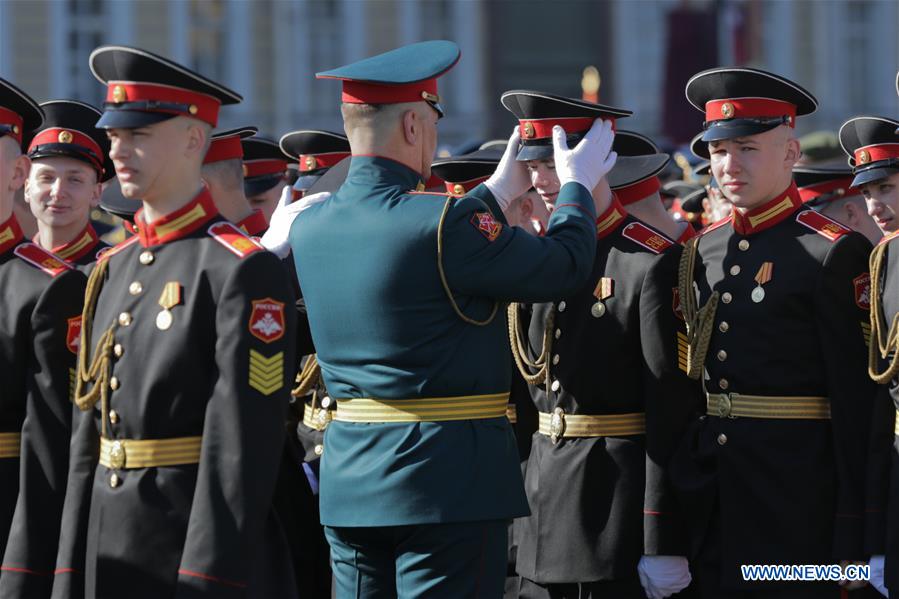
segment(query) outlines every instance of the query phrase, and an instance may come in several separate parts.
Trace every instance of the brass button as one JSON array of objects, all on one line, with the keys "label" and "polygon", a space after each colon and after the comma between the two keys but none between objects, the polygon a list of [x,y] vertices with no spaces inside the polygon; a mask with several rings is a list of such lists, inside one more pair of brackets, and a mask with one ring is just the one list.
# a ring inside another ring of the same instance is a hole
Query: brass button
[{"label": "brass button", "polygon": [[721,297],[721,301],[726,304],[727,304],[731,303],[732,299],[732,294],[728,292],[724,292]]},{"label": "brass button", "polygon": [[323,446],[322,444],[319,444],[315,445],[314,450],[315,455],[320,456],[322,455],[323,451]]},{"label": "brass button", "polygon": [[733,276],[738,276],[741,271],[741,267],[738,265],[733,265],[730,269],[730,274]]},{"label": "brass button", "polygon": [[121,358],[124,352],[124,347],[120,344],[115,344],[113,350],[114,354],[117,358]]},{"label": "brass button", "polygon": [[132,315],[128,312],[121,312],[118,318],[118,321],[120,325],[125,327],[129,326],[132,322]]},{"label": "brass button", "polygon": [[113,473],[110,477],[109,482],[110,487],[115,488],[119,486],[120,482],[120,480],[117,474]]},{"label": "brass button", "polygon": [[723,332],[723,333],[728,331],[729,329],[729,323],[725,321],[722,321],[719,325],[719,331]]},{"label": "brass button", "polygon": [[110,388],[114,391],[120,388],[120,382],[118,378],[114,376],[112,376],[109,381],[109,384]]},{"label": "brass button", "polygon": [[198,106],[196,105],[193,104],[189,105],[189,113],[192,115],[196,115],[198,112]]},{"label": "brass button", "polygon": [[129,286],[129,293],[134,296],[138,295],[142,292],[143,288],[141,283],[137,281],[133,281]]},{"label": "brass button", "polygon": [[726,389],[729,387],[729,383],[727,379],[723,378],[719,380],[719,387],[722,389]]},{"label": "brass button", "polygon": [[724,434],[719,434],[718,438],[717,436],[717,441],[719,445],[723,445],[722,446],[726,444],[728,440],[726,435]]},{"label": "brass button", "polygon": [[320,404],[322,408],[327,408],[331,405],[332,401],[332,399],[328,396],[324,396],[322,399]]},{"label": "brass button", "polygon": [[722,362],[726,360],[727,358],[727,352],[724,350],[720,350],[717,354],[717,359]]},{"label": "brass button", "polygon": [[551,390],[554,392],[558,392],[561,386],[559,381],[555,380],[551,385]]},{"label": "brass button", "polygon": [[750,245],[750,243],[747,239],[743,239],[738,243],[738,247],[741,251],[745,251],[749,249]]},{"label": "brass button", "polygon": [[119,417],[117,412],[114,409],[109,411],[109,419],[112,424],[117,424],[119,421]]},{"label": "brass button", "polygon": [[556,340],[560,338],[562,333],[561,329],[556,329],[554,335]]},{"label": "brass button", "polygon": [[560,360],[560,356],[557,354],[556,353],[553,357],[552,361],[553,365],[557,365],[558,364]]},{"label": "brass button", "polygon": [[567,306],[566,302],[563,300],[564,301],[560,301],[558,305],[558,311],[560,312],[564,312]]},{"label": "brass button", "polygon": [[139,260],[142,265],[149,265],[153,263],[155,259],[154,254],[148,250],[141,253],[139,257]]}]

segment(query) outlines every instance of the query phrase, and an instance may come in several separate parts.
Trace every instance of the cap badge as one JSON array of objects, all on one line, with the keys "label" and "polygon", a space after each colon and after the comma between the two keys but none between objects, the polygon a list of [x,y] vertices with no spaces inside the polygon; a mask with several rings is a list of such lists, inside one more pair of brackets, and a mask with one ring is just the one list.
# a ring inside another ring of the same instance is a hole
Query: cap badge
[{"label": "cap badge", "polygon": [[62,130],[58,135],[58,139],[59,143],[68,144],[72,143],[73,139],[72,133],[66,130]]},{"label": "cap badge", "polygon": [[124,87],[120,85],[115,85],[112,92],[112,96],[115,103],[120,103],[124,102],[127,98],[126,92]]},{"label": "cap badge", "polygon": [[861,150],[859,153],[858,160],[860,164],[865,164],[871,161],[870,153],[866,150]]},{"label": "cap badge", "polygon": [[465,194],[465,189],[463,185],[459,184],[455,184],[453,187],[453,194],[459,196],[461,196]]},{"label": "cap badge", "polygon": [[722,116],[726,119],[731,119],[734,115],[734,105],[728,102],[725,102],[721,107],[721,112]]},{"label": "cap badge", "polygon": [[305,159],[305,165],[306,169],[311,170],[315,168],[316,166],[316,160],[314,156],[307,156]]},{"label": "cap badge", "polygon": [[535,129],[532,123],[526,122],[523,126],[522,136],[527,139],[527,138],[531,138],[535,136]]}]

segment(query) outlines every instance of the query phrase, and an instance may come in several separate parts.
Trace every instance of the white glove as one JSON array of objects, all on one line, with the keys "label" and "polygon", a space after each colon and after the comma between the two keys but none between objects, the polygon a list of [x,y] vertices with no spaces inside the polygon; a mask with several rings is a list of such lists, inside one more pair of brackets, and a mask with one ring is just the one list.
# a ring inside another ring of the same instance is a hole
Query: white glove
[{"label": "white glove", "polygon": [[692,579],[686,558],[679,556],[642,556],[637,567],[640,581],[649,599],[664,599],[682,590],[688,586]]},{"label": "white glove", "polygon": [[869,562],[870,570],[870,576],[869,583],[879,592],[885,597],[889,598],[889,592],[886,588],[884,582],[884,563],[885,559],[884,555],[876,555],[871,557]]},{"label": "white glove", "polygon": [[610,151],[614,140],[614,134],[611,121],[596,119],[588,132],[572,150],[568,148],[565,131],[559,126],[553,127],[553,139],[555,167],[561,186],[569,182],[581,183],[591,193],[601,179],[613,168],[618,154]]},{"label": "white glove", "polygon": [[520,138],[517,125],[513,130],[506,149],[495,171],[485,183],[500,206],[504,210],[515,199],[526,192],[531,186],[530,177],[524,162],[516,161]]},{"label": "white glove", "polygon": [[289,236],[292,224],[297,215],[311,206],[326,200],[331,196],[331,192],[322,192],[304,197],[294,202],[290,203],[292,188],[288,185],[283,190],[278,204],[271,218],[268,229],[262,237],[261,242],[264,247],[282,259],[286,258],[290,251]]}]

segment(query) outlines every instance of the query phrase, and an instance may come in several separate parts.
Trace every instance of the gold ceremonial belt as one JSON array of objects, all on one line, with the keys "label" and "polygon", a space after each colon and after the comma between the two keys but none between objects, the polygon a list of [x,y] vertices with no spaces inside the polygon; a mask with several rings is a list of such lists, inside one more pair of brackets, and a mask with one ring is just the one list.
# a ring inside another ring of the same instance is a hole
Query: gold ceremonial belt
[{"label": "gold ceremonial belt", "polygon": [[557,408],[551,413],[539,413],[539,433],[550,437],[553,443],[557,443],[560,438],[593,437],[624,436],[645,434],[645,413],[633,413],[609,415],[567,415],[562,408]]},{"label": "gold ceremonial belt", "polygon": [[202,436],[154,440],[107,439],[101,437],[99,463],[105,467],[118,470],[195,464],[199,463],[201,450]]},{"label": "gold ceremonial belt", "polygon": [[517,423],[517,407],[515,404],[509,403],[506,408],[506,416],[510,422],[513,424]]},{"label": "gold ceremonial belt", "polygon": [[723,418],[745,417],[750,418],[775,419],[808,419],[827,420],[831,418],[829,400],[825,397],[803,396],[764,396],[744,395],[736,393],[718,394],[707,394],[707,414]]},{"label": "gold ceremonial belt", "polygon": [[326,409],[315,407],[314,409],[310,403],[305,403],[304,408],[303,424],[308,427],[315,430],[321,431],[326,428],[328,423],[332,420],[333,416],[332,412]]},{"label": "gold ceremonial belt", "polygon": [[0,433],[0,458],[16,458],[20,456],[21,433],[16,432],[14,433]]},{"label": "gold ceremonial belt", "polygon": [[456,421],[506,417],[509,392],[485,395],[389,400],[363,398],[353,399],[338,399],[336,414],[332,420],[344,422],[367,423],[424,422]]}]

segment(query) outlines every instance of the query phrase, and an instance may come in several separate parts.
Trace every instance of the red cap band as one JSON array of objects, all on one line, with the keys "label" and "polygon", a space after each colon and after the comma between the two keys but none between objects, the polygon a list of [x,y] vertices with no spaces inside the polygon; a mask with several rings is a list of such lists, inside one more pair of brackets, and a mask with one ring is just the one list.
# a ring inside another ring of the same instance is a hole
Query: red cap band
[{"label": "red cap band", "polygon": [[[808,202],[822,195],[836,191],[834,199],[841,197],[856,195],[858,192],[857,188],[851,187],[852,177],[843,178],[819,183],[802,187],[798,189],[800,197],[803,202]],[[843,190],[841,194],[839,190]]]},{"label": "red cap band", "polygon": [[[553,127],[557,125],[562,127],[567,135],[583,133],[589,130],[597,117],[569,117],[567,118],[545,119],[525,119],[519,121],[519,132],[522,140],[546,139],[552,137],[552,133]],[[612,121],[614,131],[614,118]]]},{"label": "red cap band", "polygon": [[627,205],[641,200],[660,190],[661,188],[661,183],[658,177],[654,176],[640,182],[614,190],[614,193],[622,205]]},{"label": "red cap band", "polygon": [[209,164],[222,161],[236,159],[242,159],[244,155],[239,134],[225,137],[213,139],[202,164]]},{"label": "red cap band", "polygon": [[740,118],[769,118],[790,116],[789,126],[794,127],[797,107],[793,103],[767,98],[735,98],[713,100],[706,103],[705,117],[707,122]]},{"label": "red cap band", "polygon": [[288,161],[273,159],[256,160],[245,161],[243,165],[244,173],[244,177],[253,177],[278,174],[283,174],[287,169]]},{"label": "red cap band", "polygon": [[0,125],[9,125],[13,127],[11,135],[13,137],[21,144],[23,140],[23,128],[24,120],[19,114],[11,110],[0,107]]},{"label": "red cap band", "polygon": [[103,151],[93,138],[81,132],[72,129],[58,128],[55,127],[44,130],[37,134],[31,142],[28,149],[29,153],[39,145],[60,143],[83,147],[92,153],[91,159],[94,164],[101,172],[103,171],[102,164],[104,157]]},{"label": "red cap band", "polygon": [[437,90],[437,79],[435,78],[409,84],[396,85],[378,84],[361,81],[343,80],[342,102],[347,103],[372,104],[389,104],[424,101],[428,100],[440,102]]},{"label": "red cap band", "polygon": [[449,182],[445,182],[446,189],[449,194],[456,196],[461,196],[470,191],[489,178],[485,176],[466,181],[454,183]]},{"label": "red cap band", "polygon": [[119,104],[132,102],[153,101],[166,103],[183,104],[187,106],[185,111],[161,108],[141,110],[145,112],[155,112],[193,117],[205,122],[214,127],[217,123],[218,114],[221,103],[217,98],[209,95],[181,88],[159,84],[113,81],[109,81],[107,88],[106,103]]},{"label": "red cap band", "polygon": [[325,168],[329,168],[335,165],[350,155],[350,152],[335,152],[329,153],[299,155],[299,168],[301,172],[311,171]]},{"label": "red cap band", "polygon": [[860,166],[869,163],[899,157],[899,143],[890,143],[886,144],[880,144],[861,147],[854,151],[854,156],[856,166]]}]

